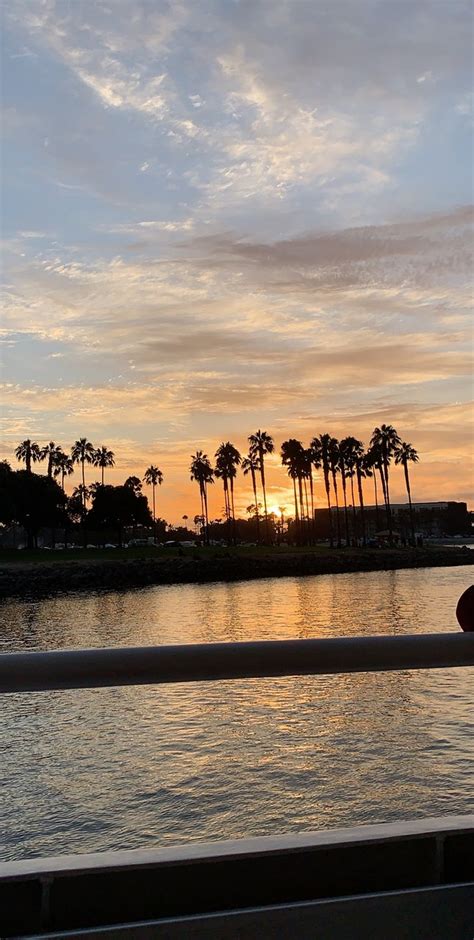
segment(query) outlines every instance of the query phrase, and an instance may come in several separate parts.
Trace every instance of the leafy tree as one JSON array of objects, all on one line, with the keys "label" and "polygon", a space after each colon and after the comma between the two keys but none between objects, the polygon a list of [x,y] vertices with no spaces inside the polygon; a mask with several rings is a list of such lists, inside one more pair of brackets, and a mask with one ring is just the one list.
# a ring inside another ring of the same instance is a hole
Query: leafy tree
[{"label": "leafy tree", "polygon": [[64,493],[56,482],[47,476],[34,474],[26,469],[3,475],[6,486],[6,495],[10,508],[7,512],[7,519],[2,521],[14,522],[22,526],[26,530],[28,547],[37,546],[37,539],[40,529],[46,527],[55,527],[65,522],[65,511],[66,499]]},{"label": "leafy tree", "polygon": [[18,445],[15,451],[15,455],[18,461],[25,463],[26,471],[30,473],[31,469],[32,463],[41,461],[41,450],[39,446],[36,442],[32,442],[30,439],[26,439]]},{"label": "leafy tree", "polygon": [[113,467],[115,464],[115,455],[113,451],[109,449],[104,445],[94,451],[91,458],[91,461],[94,466],[101,468],[101,484],[104,485],[104,478],[105,468]]},{"label": "leafy tree", "polygon": [[128,477],[125,481],[124,486],[132,490],[136,495],[140,495],[142,488],[142,484],[141,479],[134,475]]},{"label": "leafy tree", "polygon": [[152,526],[153,522],[146,497],[138,492],[133,487],[125,485],[119,486],[104,485],[97,488],[93,496],[92,507],[88,514],[88,525],[93,525],[99,528],[116,528],[118,535],[118,542],[121,547],[123,540],[123,531],[126,526]]},{"label": "leafy tree", "polygon": [[394,451],[395,463],[403,465],[406,486],[409,503],[410,520],[410,524],[413,544],[415,544],[415,534],[413,510],[411,496],[411,492],[408,465],[410,462],[415,463],[419,461],[419,457],[417,452],[410,443],[401,441]]}]

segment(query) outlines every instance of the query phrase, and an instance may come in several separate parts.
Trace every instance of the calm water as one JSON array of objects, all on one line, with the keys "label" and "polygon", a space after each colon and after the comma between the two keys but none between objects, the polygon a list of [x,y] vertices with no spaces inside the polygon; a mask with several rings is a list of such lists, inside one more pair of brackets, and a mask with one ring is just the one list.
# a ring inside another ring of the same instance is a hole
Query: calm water
[{"label": "calm water", "polygon": [[[3,696],[0,727],[1,857],[5,859],[38,855],[153,846],[192,840],[205,840],[472,811],[474,802],[473,669],[241,681],[162,687],[127,688]],[[35,602],[13,600],[0,607],[0,648],[5,651],[91,646],[107,646],[458,630],[453,613],[457,599],[473,578],[470,570],[462,567],[257,581],[248,583],[156,587],[125,593],[78,595]]]}]

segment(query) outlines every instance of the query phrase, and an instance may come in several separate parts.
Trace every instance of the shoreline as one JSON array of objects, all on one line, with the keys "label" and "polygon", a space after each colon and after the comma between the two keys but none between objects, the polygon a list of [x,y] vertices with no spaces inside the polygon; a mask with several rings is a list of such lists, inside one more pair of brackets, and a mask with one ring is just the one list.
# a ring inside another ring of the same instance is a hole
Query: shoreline
[{"label": "shoreline", "polygon": [[194,553],[162,557],[118,558],[16,562],[0,562],[0,599],[15,597],[31,598],[83,592],[130,590],[154,585],[227,582],[264,578],[308,576],[431,567],[469,566],[474,564],[474,550],[442,546],[412,549],[355,549],[277,553],[270,551],[266,554],[237,554],[230,550],[212,556]]}]

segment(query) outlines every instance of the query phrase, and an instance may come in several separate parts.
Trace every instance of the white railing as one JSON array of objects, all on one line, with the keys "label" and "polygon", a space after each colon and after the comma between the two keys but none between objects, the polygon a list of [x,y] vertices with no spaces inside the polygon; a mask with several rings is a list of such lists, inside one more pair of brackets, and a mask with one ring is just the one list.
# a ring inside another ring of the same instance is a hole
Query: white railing
[{"label": "white railing", "polygon": [[446,633],[413,635],[381,636],[187,645],[129,648],[85,649],[41,652],[9,653],[0,655],[0,693],[25,692],[114,686],[290,676],[474,666],[474,633]]}]

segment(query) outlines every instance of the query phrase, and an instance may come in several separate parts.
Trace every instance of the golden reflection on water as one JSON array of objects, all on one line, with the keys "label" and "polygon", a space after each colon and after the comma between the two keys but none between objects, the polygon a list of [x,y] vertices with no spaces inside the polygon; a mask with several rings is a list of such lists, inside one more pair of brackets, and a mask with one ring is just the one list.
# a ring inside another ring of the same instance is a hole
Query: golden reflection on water
[{"label": "golden reflection on water", "polygon": [[[287,678],[5,696],[0,736],[3,759],[0,776],[6,811],[2,857],[138,846],[335,826],[353,823],[469,811],[472,807],[472,670],[448,670]],[[1,645],[3,650],[205,642],[457,630],[453,612],[458,597],[471,580],[467,568],[372,573],[220,584],[159,587],[133,592],[64,596],[37,602],[9,601],[1,608]]]}]

